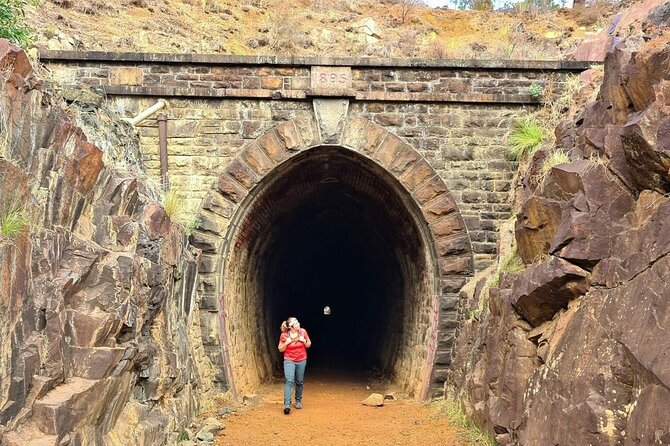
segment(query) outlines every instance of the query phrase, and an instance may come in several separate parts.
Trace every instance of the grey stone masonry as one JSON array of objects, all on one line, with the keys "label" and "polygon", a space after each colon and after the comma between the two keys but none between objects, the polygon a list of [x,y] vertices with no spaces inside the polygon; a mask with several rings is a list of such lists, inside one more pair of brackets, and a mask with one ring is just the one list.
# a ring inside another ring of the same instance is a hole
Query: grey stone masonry
[{"label": "grey stone masonry", "polygon": [[[505,138],[515,119],[540,105],[529,93],[531,85],[543,86],[549,81],[559,88],[564,79],[588,68],[588,63],[556,61],[508,61],[268,57],[179,54],[43,51],[39,59],[50,68],[56,80],[67,85],[88,85],[105,93],[109,104],[124,116],[134,116],[160,99],[167,100],[168,105],[163,111],[168,117],[168,160],[170,183],[184,201],[184,211],[195,217],[207,192],[244,145],[281,123],[312,112],[312,99],[325,96],[349,99],[349,115],[364,118],[382,127],[410,144],[441,176],[454,198],[467,227],[478,271],[486,267],[495,258],[498,224],[511,216],[510,192],[516,166],[505,158]],[[158,131],[155,117],[139,124],[144,159],[150,173],[159,178]]]}]

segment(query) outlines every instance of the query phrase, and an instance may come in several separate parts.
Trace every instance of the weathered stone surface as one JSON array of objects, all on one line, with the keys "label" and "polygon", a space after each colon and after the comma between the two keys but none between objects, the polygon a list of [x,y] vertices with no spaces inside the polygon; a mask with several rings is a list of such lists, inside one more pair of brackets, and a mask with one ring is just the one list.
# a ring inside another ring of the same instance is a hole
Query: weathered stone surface
[{"label": "weathered stone surface", "polygon": [[423,159],[421,159],[411,168],[404,173],[400,178],[401,183],[410,191],[413,191],[418,186],[434,176],[435,172],[428,162]]},{"label": "weathered stone surface", "polygon": [[[554,167],[542,187],[524,177],[521,219],[517,223],[517,239],[525,262],[535,262],[518,274],[500,274],[499,289],[491,288],[488,294],[489,315],[480,316],[483,290],[466,285],[460,303],[458,329],[449,382],[456,386],[465,381],[467,412],[501,443],[514,445],[567,444],[662,444],[670,440],[668,392],[670,347],[665,331],[669,322],[667,280],[670,269],[669,208],[667,195],[670,173],[666,164],[667,76],[668,37],[656,25],[648,24],[650,34],[622,42],[607,57],[600,97],[575,119],[557,130],[557,142],[575,162]],[[537,174],[542,157],[531,160],[530,175]],[[504,371],[508,363],[518,368],[510,380]],[[512,341],[509,334],[517,331],[523,343]],[[515,318],[503,320],[505,307]],[[666,18],[666,8],[653,13]]]},{"label": "weathered stone surface", "polygon": [[444,193],[439,197],[437,198],[422,209],[424,215],[427,221],[431,224],[439,220],[439,219],[456,211],[456,205],[452,197],[448,193]]},{"label": "weathered stone surface", "polygon": [[289,121],[280,125],[276,127],[277,134],[279,138],[282,142],[285,147],[290,151],[294,151],[304,147],[303,143],[293,121]]},{"label": "weathered stone surface", "polygon": [[254,143],[250,145],[242,152],[241,157],[258,175],[262,176],[268,173],[276,164],[266,156],[264,152],[260,149],[259,145]]},{"label": "weathered stone surface", "polygon": [[223,196],[235,203],[241,202],[243,198],[247,195],[248,191],[228,174],[222,174],[219,178],[217,185],[218,190],[220,191]]},{"label": "weathered stone surface", "polygon": [[368,119],[352,116],[348,116],[343,133],[341,144],[345,147],[354,149],[358,149],[359,146],[366,133],[365,133],[369,123]]},{"label": "weathered stone surface", "polygon": [[406,144],[398,137],[388,132],[386,136],[373,156],[380,164],[383,168],[389,166],[396,157],[401,147]]},{"label": "weathered stone surface", "polygon": [[228,200],[223,197],[218,193],[210,193],[203,202],[203,208],[223,217],[228,218],[232,217],[233,213],[237,206],[232,202]]},{"label": "weathered stone surface", "polygon": [[544,185],[541,196],[533,195],[523,203],[521,217],[517,222],[516,235],[520,254],[525,263],[531,263],[551,253],[587,267],[591,267],[608,255],[611,239],[622,229],[619,221],[632,209],[634,201],[631,192],[617,181],[611,181],[604,166],[589,160],[582,160],[554,167]]},{"label": "weathered stone surface", "polygon": [[461,217],[455,214],[451,214],[453,215],[448,215],[429,224],[433,232],[436,237],[447,236],[459,232],[464,229],[464,225]]},{"label": "weathered stone surface", "polygon": [[532,196],[523,203],[521,211],[516,221],[515,234],[519,255],[526,264],[532,263],[543,256],[548,254],[553,240],[561,220],[562,208],[566,206],[564,203],[544,197]]},{"label": "weathered stone surface", "polygon": [[315,116],[318,124],[322,142],[328,144],[339,144],[342,138],[342,132],[343,132],[349,106],[349,100],[343,99],[326,99],[320,98],[313,101]]},{"label": "weathered stone surface", "polygon": [[444,258],[439,261],[440,267],[441,272],[446,275],[458,274],[463,275],[467,275],[473,272],[473,266],[472,259],[470,255],[462,255],[458,256],[452,256]]},{"label": "weathered stone surface", "polygon": [[256,183],[259,179],[258,175],[253,172],[250,167],[241,161],[242,160],[237,159],[230,164],[226,170],[226,172],[240,184],[248,190],[252,188]]},{"label": "weathered stone surface", "polygon": [[268,133],[259,138],[257,142],[267,155],[273,162],[278,163],[284,160],[288,157],[288,154],[285,147],[282,142],[280,142],[277,136],[274,132],[268,132]]},{"label": "weathered stone surface", "polygon": [[511,291],[514,298],[514,307],[531,325],[536,326],[550,319],[560,310],[567,307],[569,301],[585,294],[589,287],[588,272],[557,257],[551,257],[548,261],[538,264],[528,266],[515,281]]},{"label": "weathered stone surface", "polygon": [[321,144],[320,132],[319,131],[318,126],[313,117],[309,115],[303,115],[294,119],[293,122],[306,148],[314,147]]},{"label": "weathered stone surface", "polygon": [[[610,287],[627,282],[651,266],[670,251],[670,203],[666,197],[655,196],[657,209],[644,220],[641,215],[637,218],[643,222],[638,226],[634,226],[629,230],[621,234],[613,241],[612,256],[599,264],[593,271],[593,282]],[[638,207],[637,214],[644,214],[654,204],[646,202],[646,205]]]},{"label": "weathered stone surface", "polygon": [[443,180],[439,176],[435,176],[430,180],[426,183],[418,188],[414,193],[414,195],[419,203],[423,205],[429,202],[437,197],[442,194],[448,192],[447,188]]},{"label": "weathered stone surface", "polygon": [[[198,309],[192,306],[198,251],[187,245],[185,236],[157,203],[158,192],[147,184],[139,164],[128,165],[124,172],[116,171],[120,162],[137,162],[130,154],[139,144],[136,139],[127,142],[126,148],[119,148],[99,134],[116,135],[119,125],[88,121],[90,116],[79,116],[76,123],[91,124],[85,131],[75,126],[67,115],[78,114],[75,105],[68,114],[59,109],[32,79],[29,65],[22,65],[16,49],[6,53],[5,41],[0,41],[0,66],[8,67],[13,57],[17,62],[12,73],[0,72],[0,83],[6,86],[7,74],[14,76],[14,82],[32,86],[22,90],[0,91],[0,116],[8,116],[8,110],[25,118],[3,122],[3,128],[10,135],[32,134],[34,138],[11,138],[0,162],[0,207],[11,199],[24,206],[32,226],[10,244],[0,243],[0,348],[4,359],[0,363],[0,418],[3,424],[3,440],[20,444],[107,444],[116,432],[127,430],[132,420],[119,415],[134,402],[145,405],[147,418],[160,418],[160,423],[132,424],[135,435],[123,444],[164,444],[170,431],[179,431],[196,412],[195,389],[210,387],[207,369],[196,364],[202,361],[202,343],[199,336],[188,335],[191,312],[197,321]],[[156,405],[154,401],[165,401],[184,400],[183,404]],[[104,155],[98,141],[116,155]],[[167,414],[174,418],[166,429]],[[218,202],[212,208],[224,212]],[[95,114],[95,103],[87,113]]]},{"label": "weathered stone surface", "polygon": [[93,380],[101,379],[111,374],[119,364],[126,352],[126,348],[120,348],[100,347],[92,348],[70,347],[69,354],[73,376]]},{"label": "weathered stone surface", "polygon": [[420,154],[410,146],[408,144],[404,144],[400,149],[396,157],[390,165],[388,166],[388,170],[392,172],[397,176],[401,176],[407,169],[420,159]]},{"label": "weathered stone surface", "polygon": [[359,142],[358,150],[365,154],[372,157],[377,150],[382,141],[385,139],[388,132],[381,126],[370,123],[366,128],[365,132]]}]

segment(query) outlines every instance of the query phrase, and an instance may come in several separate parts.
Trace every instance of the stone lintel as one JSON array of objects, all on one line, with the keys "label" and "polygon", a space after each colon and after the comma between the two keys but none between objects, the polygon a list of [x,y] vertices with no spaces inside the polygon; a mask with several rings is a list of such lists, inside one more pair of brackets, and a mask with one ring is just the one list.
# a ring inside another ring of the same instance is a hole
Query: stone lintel
[{"label": "stone lintel", "polygon": [[380,67],[393,68],[457,68],[490,70],[494,69],[505,70],[556,70],[580,72],[588,69],[594,64],[603,63],[598,61],[566,61],[562,60],[542,61],[456,59],[391,58],[316,57],[270,56],[239,56],[212,54],[178,53],[143,53],[129,52],[41,50],[38,55],[41,61],[75,62],[82,61],[151,63],[158,64],[191,64],[214,65],[311,66]]}]

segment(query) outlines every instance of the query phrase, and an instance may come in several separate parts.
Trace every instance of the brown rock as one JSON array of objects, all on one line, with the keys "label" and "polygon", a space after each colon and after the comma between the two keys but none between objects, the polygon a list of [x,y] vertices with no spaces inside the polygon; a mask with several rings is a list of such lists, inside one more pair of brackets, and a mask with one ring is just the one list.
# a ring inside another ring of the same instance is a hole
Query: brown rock
[{"label": "brown rock", "polygon": [[560,222],[563,209],[566,205],[560,201],[538,196],[533,196],[524,202],[515,227],[515,235],[518,252],[525,264],[533,263],[539,260],[548,254],[551,243],[554,238]]},{"label": "brown rock", "polygon": [[385,138],[388,132],[381,126],[370,123],[366,128],[365,132],[363,136],[359,141],[359,148],[361,152],[370,156],[374,155],[379,145]]},{"label": "brown rock", "polygon": [[457,275],[466,275],[472,273],[473,269],[473,261],[471,256],[468,252],[468,255],[450,256],[442,258],[439,262],[441,274],[450,275],[454,274]]},{"label": "brown rock", "polygon": [[423,214],[429,224],[430,224],[438,220],[442,217],[455,212],[457,209],[456,205],[452,197],[447,193],[443,193],[442,195],[423,208]]},{"label": "brown rock", "polygon": [[620,183],[610,180],[606,167],[588,160],[583,160],[554,167],[546,184],[545,193],[553,198],[569,200],[568,205],[563,207],[559,226],[552,241],[549,252],[588,268],[590,268],[602,259],[608,256],[611,240],[622,228],[620,221],[633,207],[634,201],[631,193]]},{"label": "brown rock", "polygon": [[8,40],[2,39],[0,42],[0,71],[4,71],[11,67],[13,73],[26,78],[32,71],[32,67],[29,59],[25,52],[18,47],[10,43]]},{"label": "brown rock", "polygon": [[653,214],[645,218],[643,216],[646,211],[644,207],[639,211],[642,215],[638,218],[643,220],[642,225],[619,235],[613,242],[611,258],[603,260],[593,271],[593,282],[610,287],[620,283],[624,283],[635,277],[656,262],[670,251],[670,202],[665,198]]},{"label": "brown rock", "polygon": [[401,176],[405,171],[417,161],[421,158],[420,154],[408,144],[401,145],[401,147],[394,161],[388,166],[388,170],[392,172],[397,176]]},{"label": "brown rock", "polygon": [[540,264],[528,266],[513,283],[512,294],[514,298],[514,307],[531,325],[538,326],[543,322],[549,320],[560,310],[567,307],[569,301],[586,293],[589,287],[588,272],[557,257],[551,257],[550,259]]}]

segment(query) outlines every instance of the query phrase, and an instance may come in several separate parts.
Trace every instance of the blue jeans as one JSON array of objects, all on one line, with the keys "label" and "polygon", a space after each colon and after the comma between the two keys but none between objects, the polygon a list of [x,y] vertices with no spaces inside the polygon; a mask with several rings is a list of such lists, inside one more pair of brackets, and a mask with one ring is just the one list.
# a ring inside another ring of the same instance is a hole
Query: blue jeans
[{"label": "blue jeans", "polygon": [[302,400],[304,376],[307,360],[296,362],[288,360],[284,360],[284,373],[285,377],[284,396],[284,407],[290,407],[294,384],[296,388],[295,397],[296,402],[300,402]]}]

